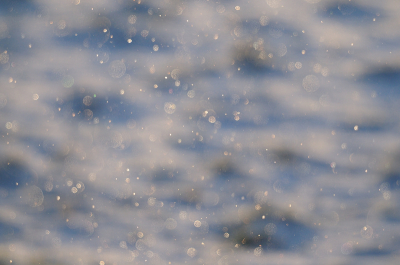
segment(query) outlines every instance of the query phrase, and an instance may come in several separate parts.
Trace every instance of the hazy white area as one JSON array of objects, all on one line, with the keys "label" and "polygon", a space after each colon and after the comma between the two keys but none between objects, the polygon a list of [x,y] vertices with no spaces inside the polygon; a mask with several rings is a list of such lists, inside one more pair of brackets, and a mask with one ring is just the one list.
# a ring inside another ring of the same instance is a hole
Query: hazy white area
[{"label": "hazy white area", "polygon": [[0,34],[0,264],[94,264],[107,265],[142,264],[394,264],[400,253],[400,121],[400,70],[400,2],[396,0],[258,0],[252,1],[108,0],[33,0],[23,2],[9,1],[1,7]]}]

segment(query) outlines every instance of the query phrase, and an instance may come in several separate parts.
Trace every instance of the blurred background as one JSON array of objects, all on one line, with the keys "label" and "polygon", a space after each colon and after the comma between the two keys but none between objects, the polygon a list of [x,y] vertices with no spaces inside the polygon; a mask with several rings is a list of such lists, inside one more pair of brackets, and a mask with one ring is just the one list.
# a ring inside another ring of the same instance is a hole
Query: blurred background
[{"label": "blurred background", "polygon": [[400,254],[400,84],[400,2],[396,0],[255,0],[249,1],[175,0],[3,0],[0,5],[0,264],[120,265],[133,264],[395,264]]}]

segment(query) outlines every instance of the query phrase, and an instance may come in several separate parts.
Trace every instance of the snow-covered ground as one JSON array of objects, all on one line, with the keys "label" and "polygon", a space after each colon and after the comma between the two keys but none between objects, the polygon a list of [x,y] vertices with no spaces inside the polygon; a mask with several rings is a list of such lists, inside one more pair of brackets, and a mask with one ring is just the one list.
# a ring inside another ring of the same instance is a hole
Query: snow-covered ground
[{"label": "snow-covered ground", "polygon": [[0,9],[0,264],[98,264],[102,265],[149,264],[394,264],[400,253],[400,123],[399,119],[400,107],[400,2],[396,0],[288,0],[216,1],[200,0],[28,0],[3,2]]}]

